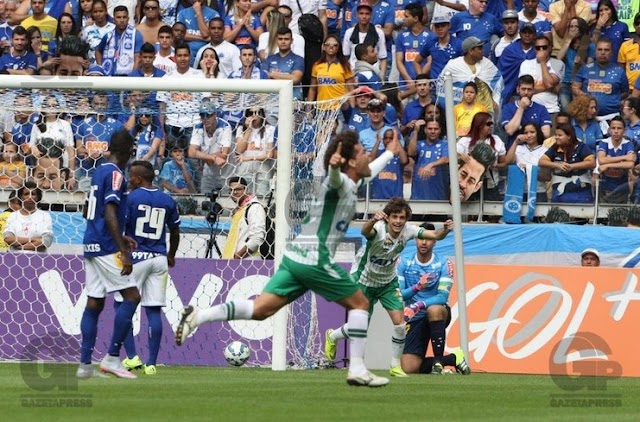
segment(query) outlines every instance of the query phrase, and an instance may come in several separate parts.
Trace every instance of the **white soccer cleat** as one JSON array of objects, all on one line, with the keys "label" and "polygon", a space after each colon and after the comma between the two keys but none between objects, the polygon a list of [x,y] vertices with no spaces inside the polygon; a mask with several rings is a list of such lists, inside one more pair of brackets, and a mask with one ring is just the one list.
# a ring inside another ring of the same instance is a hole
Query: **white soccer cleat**
[{"label": "white soccer cleat", "polygon": [[360,374],[353,374],[350,370],[347,378],[347,382],[349,385],[356,386],[381,387],[386,385],[389,383],[389,379],[382,377],[376,375],[366,370]]},{"label": "white soccer cleat", "polygon": [[181,312],[182,317],[177,327],[175,336],[176,344],[179,346],[183,345],[186,340],[191,333],[197,328],[195,325],[195,320],[198,310],[193,306],[189,305],[184,308]]},{"label": "white soccer cleat", "polygon": [[101,378],[109,378],[108,376],[102,373],[97,370],[90,364],[79,364],[76,374],[76,377],[80,379]]},{"label": "white soccer cleat", "polygon": [[108,373],[120,378],[136,379],[137,377],[135,374],[127,370],[117,356],[112,356],[108,355],[103,358],[100,364],[100,370],[104,373]]}]

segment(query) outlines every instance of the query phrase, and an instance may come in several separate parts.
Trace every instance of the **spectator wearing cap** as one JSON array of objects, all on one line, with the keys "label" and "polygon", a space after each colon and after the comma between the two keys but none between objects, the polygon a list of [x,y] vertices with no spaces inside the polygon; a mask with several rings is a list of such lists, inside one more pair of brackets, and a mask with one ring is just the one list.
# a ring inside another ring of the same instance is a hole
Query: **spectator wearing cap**
[{"label": "spectator wearing cap", "polygon": [[600,267],[600,254],[596,249],[592,248],[586,248],[581,254],[581,266],[586,267]]},{"label": "spectator wearing cap", "polygon": [[492,52],[493,62],[497,64],[499,58],[502,54],[505,48],[519,38],[519,23],[517,11],[509,9],[502,12],[502,20],[504,32],[504,36],[499,39],[492,47]]},{"label": "spectator wearing cap", "polygon": [[635,85],[640,75],[640,13],[637,13],[633,19],[633,23],[635,31],[633,37],[625,41],[621,44],[617,59],[620,65],[624,67],[627,77],[629,81],[630,89],[634,89],[632,96],[636,97],[640,95],[640,85],[636,91],[635,89]]},{"label": "spectator wearing cap", "polygon": [[484,57],[489,57],[491,52],[490,39],[494,36],[502,37],[504,32],[502,22],[492,14],[486,13],[487,5],[487,1],[483,0],[469,0],[469,10],[457,13],[451,19],[451,33],[464,41],[466,39],[470,37],[474,37],[482,41],[483,53]]},{"label": "spectator wearing cap", "polygon": [[176,193],[181,194],[192,193],[196,193],[196,188],[194,180],[196,176],[195,172],[190,163],[185,157],[184,150],[177,145],[172,147],[170,154],[170,159],[165,162],[161,170],[159,177],[160,186],[168,193]]},{"label": "spectator wearing cap", "polygon": [[497,66],[501,73],[504,79],[504,88],[502,101],[503,105],[511,102],[512,98],[516,93],[516,89],[520,67],[520,65],[523,61],[535,58],[535,50],[533,46],[536,34],[534,25],[530,23],[526,23],[521,26],[519,40],[506,47],[498,60]]},{"label": "spectator wearing cap", "polygon": [[360,3],[368,3],[372,10],[371,24],[383,31],[385,36],[386,54],[387,60],[386,73],[383,73],[384,79],[387,81],[391,70],[393,58],[392,49],[394,42],[395,18],[394,2],[385,0],[364,0]]},{"label": "spectator wearing cap", "polygon": [[[443,78],[446,72],[450,72],[453,77],[454,95],[454,103],[457,104],[462,100],[463,89],[467,82],[474,81],[478,85],[478,89],[476,102],[486,108],[489,113],[493,113],[493,111],[498,109],[498,105],[501,101],[504,81],[501,74],[497,67],[488,59],[484,55],[484,41],[472,36],[464,40],[462,45],[464,56],[449,61],[440,74],[440,78]],[[440,106],[444,108],[444,84],[439,83],[437,86],[437,101]]]},{"label": "spectator wearing cap", "polygon": [[355,47],[359,44],[365,44],[374,46],[377,50],[380,73],[383,77],[386,73],[387,65],[387,51],[384,31],[372,23],[372,7],[367,1],[363,0],[357,5],[357,11],[358,23],[354,26],[346,31],[342,42],[343,52],[345,56],[349,56],[350,63],[353,68],[356,60],[355,53]]},{"label": "spectator wearing cap", "polygon": [[404,136],[409,136],[413,130],[416,122],[424,117],[426,106],[432,103],[431,92],[431,86],[428,75],[425,72],[417,75],[413,85],[416,87],[417,98],[407,104],[403,111],[400,128],[401,132]]},{"label": "spectator wearing cap", "polygon": [[426,73],[430,79],[434,79],[438,77],[445,66],[449,61],[463,55],[462,44],[462,40],[456,37],[452,37],[450,31],[450,17],[446,14],[438,17],[434,16],[432,20],[433,29],[436,36],[429,39],[419,52],[414,61],[414,66],[416,74]]},{"label": "spectator wearing cap", "polygon": [[374,98],[378,98],[375,91],[369,87],[363,86],[357,88],[349,93],[349,101],[343,103],[342,108],[346,128],[359,133],[370,126],[368,107],[369,101]]},{"label": "spectator wearing cap", "polygon": [[383,83],[379,68],[374,65],[378,62],[378,54],[374,46],[367,44],[358,44],[355,48],[356,61],[354,67],[354,71],[358,87],[359,86],[366,86],[378,92],[381,88]]},{"label": "spectator wearing cap", "polygon": [[102,66],[95,64],[91,64],[84,74],[87,76],[96,76],[101,77],[106,76],[106,72]]},{"label": "spectator wearing cap", "polygon": [[189,147],[189,157],[204,162],[200,191],[206,195],[213,190],[220,191],[225,187],[227,178],[233,174],[233,165],[229,162],[228,158],[231,151],[231,146],[233,137],[231,125],[226,121],[218,117],[218,111],[215,106],[211,106],[202,111],[201,115],[204,126],[200,129],[197,129],[191,139]]},{"label": "spectator wearing cap", "polygon": [[552,119],[556,113],[560,112],[558,93],[560,90],[560,81],[564,78],[565,68],[564,63],[557,59],[551,57],[551,41],[544,36],[537,36],[534,42],[535,53],[536,57],[522,62],[518,76],[531,75],[535,82],[532,100],[544,106],[551,115]]},{"label": "spectator wearing cap", "polygon": [[552,31],[553,45],[552,56],[556,56],[558,52],[564,43],[564,39],[569,29],[569,22],[575,17],[583,18],[586,22],[590,22],[592,13],[590,4],[583,0],[560,0],[551,4],[549,7],[550,20],[553,28]]},{"label": "spectator wearing cap", "polygon": [[543,11],[539,9],[540,0],[523,0],[523,9],[517,14],[521,25],[528,23],[534,25],[537,36],[542,35],[546,36],[551,39],[552,35],[552,26],[550,22]]},{"label": "spectator wearing cap", "polygon": [[397,34],[395,46],[396,50],[395,54],[396,64],[400,77],[400,89],[405,90],[407,86],[412,85],[417,74],[422,72],[415,69],[423,66],[424,59],[417,63],[415,61],[421,50],[426,47],[429,40],[432,35],[425,27],[422,22],[424,17],[424,12],[422,6],[417,3],[410,3],[404,7],[402,13],[404,17],[404,23],[407,29]]},{"label": "spectator wearing cap", "polygon": [[386,107],[385,102],[373,97],[369,102],[367,107],[370,121],[369,127],[360,132],[360,141],[362,145],[367,152],[371,152],[377,141],[382,139],[383,135],[387,129],[398,129],[386,124],[384,118]]}]

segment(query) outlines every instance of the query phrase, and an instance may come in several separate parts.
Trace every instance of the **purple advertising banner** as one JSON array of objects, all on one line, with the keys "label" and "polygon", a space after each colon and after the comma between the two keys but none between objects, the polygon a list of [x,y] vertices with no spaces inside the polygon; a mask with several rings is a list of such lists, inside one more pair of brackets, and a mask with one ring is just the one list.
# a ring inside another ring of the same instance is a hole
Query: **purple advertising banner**
[{"label": "purple advertising banner", "polygon": [[[0,360],[27,360],[40,359],[73,362],[79,359],[80,337],[80,322],[86,301],[83,289],[85,275],[82,255],[0,254],[0,263],[3,267],[0,290],[0,339]],[[172,365],[226,365],[222,351],[230,341],[239,340],[248,344],[252,352],[248,365],[269,365],[271,361],[271,340],[273,325],[271,320],[218,322],[201,326],[181,348],[176,346],[173,337],[183,306],[190,304],[202,308],[232,300],[243,300],[257,296],[273,271],[273,262],[201,259],[178,259],[175,267],[170,269],[170,276],[167,286],[167,305],[163,310],[163,337],[158,363]],[[289,324],[291,336],[288,346],[289,358],[297,363],[313,365],[314,356],[318,356],[323,343],[320,334],[330,327],[338,327],[345,322],[345,311],[338,306],[308,293],[291,305]],[[100,317],[98,339],[93,357],[95,362],[104,356],[113,325],[113,298],[109,296]],[[147,326],[144,311],[138,311],[133,321],[137,352],[144,361],[147,355]],[[318,312],[318,329],[313,336],[308,329],[315,299]]]}]

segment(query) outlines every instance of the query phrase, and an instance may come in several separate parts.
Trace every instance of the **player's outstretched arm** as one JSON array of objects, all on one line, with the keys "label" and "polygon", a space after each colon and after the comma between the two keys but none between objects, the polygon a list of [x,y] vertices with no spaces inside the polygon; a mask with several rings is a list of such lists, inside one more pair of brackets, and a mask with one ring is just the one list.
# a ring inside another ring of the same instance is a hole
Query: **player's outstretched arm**
[{"label": "player's outstretched arm", "polygon": [[340,187],[342,183],[341,172],[342,165],[347,161],[341,154],[342,146],[342,142],[338,142],[337,148],[335,152],[331,155],[329,162],[329,183],[330,187],[335,189]]},{"label": "player's outstretched arm", "polygon": [[430,230],[422,229],[418,234],[418,239],[431,240],[441,240],[445,238],[449,232],[453,230],[453,220],[447,220],[444,224],[444,228],[435,230]]},{"label": "player's outstretched arm", "polygon": [[385,220],[386,222],[387,216],[383,211],[379,211],[374,214],[374,216],[365,223],[361,229],[361,233],[365,238],[370,239],[374,237],[376,233],[374,226],[378,221]]}]

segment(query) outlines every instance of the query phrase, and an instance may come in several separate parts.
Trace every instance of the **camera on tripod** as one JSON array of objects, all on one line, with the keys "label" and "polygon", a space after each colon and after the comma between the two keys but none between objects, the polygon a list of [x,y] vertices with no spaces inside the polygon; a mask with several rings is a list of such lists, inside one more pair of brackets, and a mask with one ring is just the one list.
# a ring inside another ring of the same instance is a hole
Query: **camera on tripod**
[{"label": "camera on tripod", "polygon": [[202,201],[202,210],[207,212],[206,217],[206,221],[211,225],[217,224],[218,216],[222,213],[223,208],[217,201],[220,192],[216,190],[212,190],[208,197],[209,201]]}]

